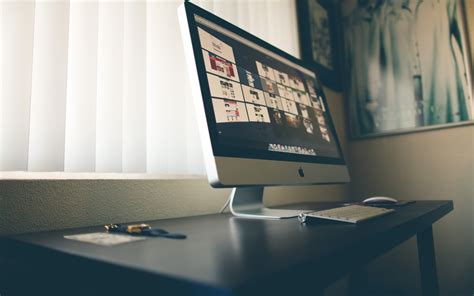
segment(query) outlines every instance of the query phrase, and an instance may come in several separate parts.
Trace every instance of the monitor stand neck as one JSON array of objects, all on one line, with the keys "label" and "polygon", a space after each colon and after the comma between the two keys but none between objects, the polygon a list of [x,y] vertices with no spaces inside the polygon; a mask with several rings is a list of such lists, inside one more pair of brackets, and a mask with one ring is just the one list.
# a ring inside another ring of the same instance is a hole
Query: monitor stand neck
[{"label": "monitor stand neck", "polygon": [[263,203],[263,197],[264,187],[238,187],[233,189],[230,198],[230,210],[232,214],[238,217],[266,219],[275,219],[292,218],[297,216],[301,213],[306,211],[302,210],[273,209],[270,209],[265,207]]}]

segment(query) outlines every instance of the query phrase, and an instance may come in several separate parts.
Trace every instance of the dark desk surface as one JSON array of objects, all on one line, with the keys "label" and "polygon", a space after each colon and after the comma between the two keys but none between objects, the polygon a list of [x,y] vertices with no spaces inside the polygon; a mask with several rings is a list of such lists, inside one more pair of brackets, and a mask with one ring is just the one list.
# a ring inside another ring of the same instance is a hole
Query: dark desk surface
[{"label": "dark desk surface", "polygon": [[[101,246],[64,239],[64,235],[78,234],[102,231],[102,226],[86,228],[36,233],[0,238],[0,255],[8,269],[7,274],[0,274],[0,287],[10,288],[19,276],[34,276],[36,282],[30,282],[36,289],[48,287],[75,289],[81,287],[87,291],[115,292],[160,291],[171,291],[175,294],[207,294],[211,292],[227,294],[261,291],[278,294],[297,291],[322,289],[331,283],[427,228],[454,208],[452,201],[422,201],[398,208],[395,213],[356,225],[329,221],[323,221],[307,225],[300,224],[296,219],[280,220],[255,220],[235,218],[227,214],[218,214],[148,222],[153,226],[188,235],[186,240],[155,238],[109,247]],[[333,207],[334,203],[304,204],[304,208],[317,209]],[[55,285],[45,285],[48,280],[54,279]],[[301,204],[293,208],[303,208]]]}]

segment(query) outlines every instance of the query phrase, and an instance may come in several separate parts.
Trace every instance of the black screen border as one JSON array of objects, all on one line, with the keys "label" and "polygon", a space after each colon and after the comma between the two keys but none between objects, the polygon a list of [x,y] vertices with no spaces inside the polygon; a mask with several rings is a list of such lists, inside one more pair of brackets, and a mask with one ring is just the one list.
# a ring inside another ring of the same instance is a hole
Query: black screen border
[{"label": "black screen border", "polygon": [[199,80],[202,98],[214,156],[243,158],[263,160],[274,160],[309,163],[328,164],[346,165],[337,134],[333,122],[323,89],[320,90],[326,109],[329,122],[328,127],[332,132],[340,158],[335,158],[320,156],[311,156],[299,154],[267,151],[252,149],[236,148],[220,145],[217,140],[218,134],[214,112],[211,99],[205,100],[211,97],[210,89],[199,39],[198,28],[194,15],[197,15],[252,42],[289,60],[294,63],[315,73],[317,81],[321,85],[320,81],[312,64],[303,61],[279,49],[265,41],[215,15],[189,2],[184,2],[185,10],[194,53]]}]

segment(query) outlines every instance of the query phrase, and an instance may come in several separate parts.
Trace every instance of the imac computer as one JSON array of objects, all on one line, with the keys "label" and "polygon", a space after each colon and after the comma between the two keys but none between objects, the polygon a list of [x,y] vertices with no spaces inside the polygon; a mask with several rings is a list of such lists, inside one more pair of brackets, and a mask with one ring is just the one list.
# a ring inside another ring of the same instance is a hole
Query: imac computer
[{"label": "imac computer", "polygon": [[340,147],[323,90],[311,64],[304,62],[228,22],[189,2],[185,2],[178,10],[192,92],[209,182],[214,187],[232,187],[230,209],[233,214],[240,217],[267,218],[279,219],[298,216],[302,210],[285,210],[265,208],[263,202],[263,190],[265,186],[344,183],[349,181],[349,174]]}]

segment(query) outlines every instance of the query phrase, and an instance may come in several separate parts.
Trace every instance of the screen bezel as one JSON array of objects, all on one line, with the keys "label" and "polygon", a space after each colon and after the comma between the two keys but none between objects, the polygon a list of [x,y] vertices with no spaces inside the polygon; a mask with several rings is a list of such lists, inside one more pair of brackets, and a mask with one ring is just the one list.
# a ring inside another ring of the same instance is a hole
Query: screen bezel
[{"label": "screen bezel", "polygon": [[[261,150],[226,147],[221,147],[217,141],[218,134],[212,101],[206,99],[211,98],[210,89],[201,48],[197,25],[194,15],[197,15],[226,29],[292,62],[313,72],[317,76],[315,70],[311,64],[304,62],[297,58],[279,49],[265,41],[226,21],[199,7],[189,2],[184,2],[189,31],[196,64],[201,92],[202,102],[204,107],[209,135],[214,156],[241,158],[264,160],[272,160],[296,162],[324,164],[346,165],[340,144],[333,122],[327,102],[325,94],[321,87],[321,93],[329,122],[328,127],[332,132],[339,156],[339,158],[335,158],[320,156],[310,156],[298,154],[273,152]],[[321,85],[320,79],[316,78],[319,85]]]}]

